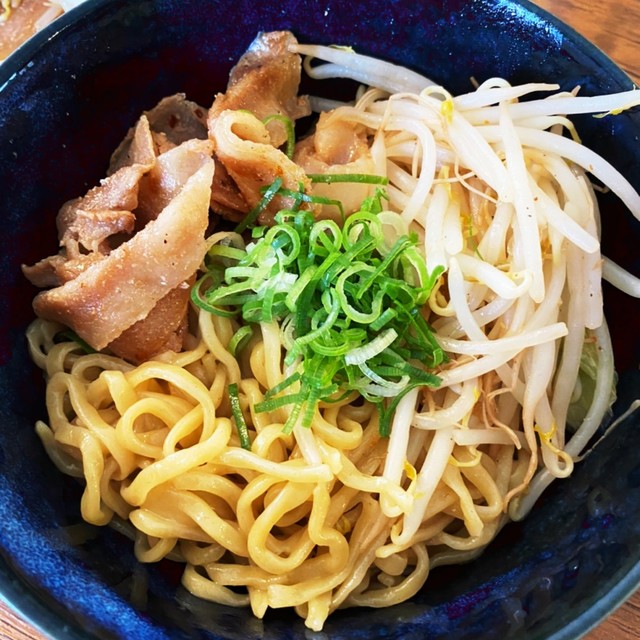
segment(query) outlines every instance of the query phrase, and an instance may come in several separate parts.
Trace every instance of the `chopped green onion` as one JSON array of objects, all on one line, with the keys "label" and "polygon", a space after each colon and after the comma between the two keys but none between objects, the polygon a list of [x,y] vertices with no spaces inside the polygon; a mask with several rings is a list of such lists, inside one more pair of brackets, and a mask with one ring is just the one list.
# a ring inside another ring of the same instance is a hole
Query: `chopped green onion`
[{"label": "chopped green onion", "polygon": [[272,411],[297,401],[301,401],[305,399],[305,395],[299,392],[297,393],[291,394],[284,396],[280,396],[259,402],[254,405],[254,408],[257,413]]},{"label": "chopped green onion", "polygon": [[285,153],[289,159],[292,159],[295,151],[295,131],[294,124],[291,118],[280,114],[275,114],[267,117],[261,122],[265,125],[274,120],[281,122],[284,125],[287,136],[286,147]]},{"label": "chopped green onion", "polygon": [[354,183],[377,184],[388,185],[388,178],[382,176],[367,174],[306,174],[312,183],[324,183],[328,184],[337,183]]},{"label": "chopped green onion", "polygon": [[341,201],[321,196],[309,195],[301,191],[296,192],[292,190],[281,188],[278,193],[283,196],[296,199],[301,203],[303,202],[307,203],[329,205],[336,206],[339,210],[342,218],[345,219],[345,212]]},{"label": "chopped green onion", "polygon": [[379,335],[370,342],[360,347],[352,349],[345,357],[345,363],[359,365],[363,364],[368,360],[379,354],[392,344],[398,335],[395,329],[391,328]]},{"label": "chopped green onion", "polygon": [[375,331],[379,330],[386,324],[398,316],[398,314],[395,310],[391,308],[387,308],[377,319],[370,324],[371,329]]},{"label": "chopped green onion", "polygon": [[[253,407],[258,413],[289,407],[284,429],[288,433],[298,424],[309,427],[320,402],[328,402],[356,391],[380,408],[380,433],[388,436],[391,420],[399,399],[416,386],[438,386],[440,379],[430,371],[447,359],[420,311],[444,269],[439,267],[429,274],[415,234],[404,233],[389,239],[389,229],[407,228],[389,219],[395,213],[384,211],[385,223],[379,218],[386,193],[378,188],[375,195],[365,200],[360,210],[347,217],[342,227],[331,221],[316,221],[312,213],[295,207],[276,213],[274,227],[254,229],[252,243],[243,250],[209,252],[206,275],[195,284],[192,299],[210,313],[236,316],[247,324],[278,321],[286,352],[284,362],[294,373],[265,393],[264,399]],[[275,182],[263,192],[297,199],[298,204],[316,202],[309,194],[288,190]],[[235,349],[250,332],[237,332],[232,340]]]},{"label": "chopped green onion", "polygon": [[231,246],[220,244],[215,244],[211,246],[207,253],[208,257],[212,257],[216,256],[228,258],[232,260],[241,260],[245,253],[246,252],[241,249],[236,248]]},{"label": "chopped green onion", "polygon": [[239,350],[243,348],[253,334],[253,331],[251,325],[243,325],[234,334],[229,342],[228,350],[235,358]]},{"label": "chopped green onion", "polygon": [[[194,283],[191,289],[190,295],[192,303],[208,313],[225,317],[232,317],[237,315],[237,311],[220,307],[210,303],[207,297],[216,286],[216,279],[211,277],[213,272],[206,273]],[[215,283],[202,294],[203,285],[212,281]]]},{"label": "chopped green onion", "polygon": [[281,382],[270,389],[265,393],[264,398],[266,400],[278,394],[282,391],[290,386],[294,383],[298,381],[301,377],[299,372],[294,372],[294,373]]},{"label": "chopped green onion", "polygon": [[240,404],[238,389],[238,385],[235,383],[231,383],[228,388],[232,413],[242,448],[251,451],[251,446],[248,430]]},{"label": "chopped green onion", "polygon": [[247,228],[253,225],[258,216],[265,210],[283,184],[282,178],[278,177],[273,182],[266,190],[260,201],[245,217],[237,226],[235,230],[236,233],[241,233]]},{"label": "chopped green onion", "polygon": [[376,214],[381,213],[383,209],[382,204],[382,200],[383,198],[387,200],[389,199],[388,195],[385,190],[384,190],[377,186],[375,193],[370,197],[365,199],[361,205],[360,210],[365,211]]}]

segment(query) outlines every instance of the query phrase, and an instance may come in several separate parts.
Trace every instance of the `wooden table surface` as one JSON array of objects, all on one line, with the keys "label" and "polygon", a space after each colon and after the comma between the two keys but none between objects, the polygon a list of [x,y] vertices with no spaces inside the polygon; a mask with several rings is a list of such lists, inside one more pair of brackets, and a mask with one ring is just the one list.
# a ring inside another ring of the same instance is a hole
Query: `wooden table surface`
[{"label": "wooden table surface", "polygon": [[[534,2],[563,20],[603,50],[615,61],[640,85],[640,0],[534,0]],[[587,635],[585,640],[627,640],[640,639],[640,591]],[[0,640],[43,640],[44,636],[1,603],[0,604]]]}]

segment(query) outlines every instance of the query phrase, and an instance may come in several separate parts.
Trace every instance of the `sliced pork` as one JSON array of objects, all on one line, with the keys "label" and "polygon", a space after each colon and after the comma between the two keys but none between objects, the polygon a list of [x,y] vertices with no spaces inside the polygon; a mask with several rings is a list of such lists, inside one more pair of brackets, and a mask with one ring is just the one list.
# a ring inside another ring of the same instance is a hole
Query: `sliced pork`
[{"label": "sliced pork", "polygon": [[[276,178],[282,179],[285,188],[295,191],[302,187],[306,190],[310,189],[311,183],[305,172],[282,152],[270,144],[270,135],[263,123],[247,111],[232,111],[228,110],[223,112],[216,118],[212,132],[215,153],[237,185],[251,208],[255,207],[262,199],[261,189],[273,183]],[[280,209],[290,207],[293,201],[277,195],[260,214],[259,219],[260,224],[272,224],[274,216]]]},{"label": "sliced pork", "polygon": [[46,319],[58,321],[73,329],[80,337],[97,350],[103,349],[135,323],[145,318],[158,302],[171,291],[187,282],[197,270],[206,250],[204,237],[208,222],[209,203],[214,164],[210,157],[201,155],[202,165],[186,182],[184,186],[158,216],[130,239],[112,251],[108,256],[92,265],[75,278],[56,288],[39,293],[34,300],[34,308],[37,315]]},{"label": "sliced pork", "polygon": [[[208,120],[209,130],[212,129],[218,116],[226,110],[245,110],[251,112],[260,120],[276,115],[286,117],[295,120],[311,113],[308,98],[298,95],[301,73],[301,60],[299,55],[290,52],[290,45],[298,43],[292,33],[287,31],[261,32],[231,71],[226,92],[217,96],[209,112]],[[276,119],[267,124],[271,145],[279,147],[287,141],[286,129],[281,122]]]},{"label": "sliced pork", "polygon": [[139,230],[157,216],[184,187],[188,179],[201,166],[203,157],[212,155],[212,143],[206,139],[190,139],[176,146],[172,147],[157,157],[155,164],[140,180],[137,206],[135,210],[136,226]]},{"label": "sliced pork", "polygon": [[[300,56],[289,51],[289,46],[297,41],[289,31],[260,33],[231,72],[226,92],[216,96],[208,116],[209,135],[213,142],[215,158],[223,165],[225,172],[217,172],[220,182],[214,186],[213,199],[223,213],[227,211],[232,219],[242,219],[235,212],[246,214],[262,199],[261,189],[267,187],[277,177],[281,177],[287,187],[297,190],[299,181],[306,187],[310,185],[305,173],[293,164],[279,148],[287,141],[287,129],[279,118],[262,123],[272,116],[284,116],[292,121],[310,114],[308,99],[298,95],[301,72]],[[263,224],[269,224],[280,205],[287,205],[280,199],[276,199],[258,220]]]},{"label": "sliced pork", "polygon": [[[338,118],[336,113],[321,113],[314,133],[297,144],[293,160],[309,174],[374,174],[376,169],[365,130],[361,125]],[[314,183],[311,190],[314,195],[341,201],[346,214],[358,210],[364,199],[371,195],[373,190],[370,184],[350,182]],[[336,206],[324,205],[320,216],[338,219]]]},{"label": "sliced pork", "polygon": [[[191,101],[187,100],[185,94],[179,93],[162,99],[153,109],[144,112],[136,126],[131,128],[125,138],[111,156],[108,174],[114,173],[122,166],[131,165],[138,161],[137,156],[143,148],[154,157],[163,153],[189,140],[196,139],[206,140],[208,136],[206,117],[206,109]],[[141,123],[146,124],[144,134],[140,133]]]},{"label": "sliced pork", "polygon": [[62,206],[56,218],[60,250],[58,254],[44,259],[32,266],[23,266],[24,275],[35,285],[41,287],[58,286],[76,277],[86,269],[108,255],[112,248],[118,245],[134,232],[135,216],[133,212],[138,207],[138,192],[141,179],[156,163],[148,120],[143,116],[132,130],[130,141],[117,169],[97,186],[91,189],[83,196],[69,201]]},{"label": "sliced pork", "polygon": [[143,319],[136,322],[109,344],[109,349],[121,357],[135,363],[140,363],[147,360],[152,356],[170,350],[177,352],[181,351],[183,346],[183,340],[187,332],[187,314],[190,297],[190,289],[195,279],[193,276],[190,280],[184,281],[161,298]]}]

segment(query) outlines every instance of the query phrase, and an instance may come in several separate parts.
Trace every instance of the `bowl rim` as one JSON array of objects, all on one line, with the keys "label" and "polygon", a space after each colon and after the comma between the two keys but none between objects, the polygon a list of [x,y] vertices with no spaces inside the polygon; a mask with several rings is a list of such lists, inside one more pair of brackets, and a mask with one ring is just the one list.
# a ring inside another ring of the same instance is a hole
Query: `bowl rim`
[{"label": "bowl rim", "polygon": [[[63,629],[65,638],[72,640],[92,640],[97,637],[73,620],[73,613],[67,610],[67,616],[63,614],[64,607],[48,607],[44,599],[17,573],[12,570],[10,562],[0,550],[0,601],[17,616],[44,635],[53,639]],[[0,98],[3,91],[22,71],[48,42],[58,37],[78,22],[103,8],[116,3],[120,0],[85,0],[81,4],[66,12],[22,44],[0,64]],[[640,557],[633,566],[617,582],[605,596],[596,601],[561,629],[548,636],[547,640],[575,640],[586,635],[623,604],[640,586]],[[615,83],[636,85],[628,74],[611,59],[602,49],[582,35],[572,27],[530,0],[482,0],[482,4],[504,5],[522,9],[534,14],[561,32],[564,38],[589,58],[596,59],[599,65]]]}]

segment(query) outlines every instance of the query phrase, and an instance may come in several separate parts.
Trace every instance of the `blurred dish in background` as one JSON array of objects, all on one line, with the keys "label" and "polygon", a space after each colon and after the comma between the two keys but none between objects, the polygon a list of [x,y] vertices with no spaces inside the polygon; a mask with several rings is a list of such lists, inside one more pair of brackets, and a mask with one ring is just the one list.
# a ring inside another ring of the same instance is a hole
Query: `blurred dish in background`
[{"label": "blurred dish in background", "polygon": [[33,35],[65,12],[82,3],[82,0],[0,0],[0,62],[8,57],[16,48]]}]

